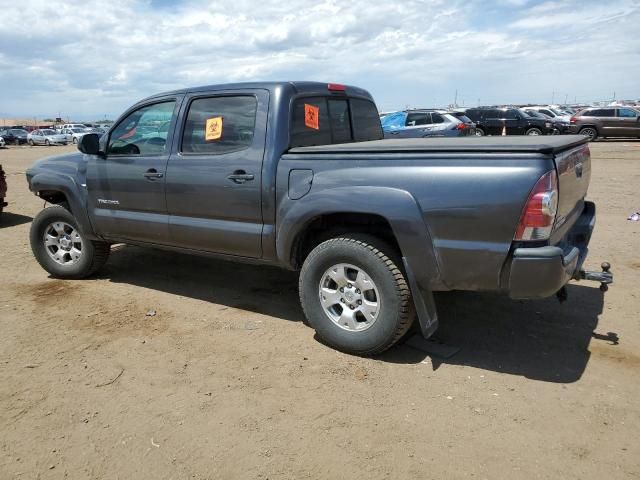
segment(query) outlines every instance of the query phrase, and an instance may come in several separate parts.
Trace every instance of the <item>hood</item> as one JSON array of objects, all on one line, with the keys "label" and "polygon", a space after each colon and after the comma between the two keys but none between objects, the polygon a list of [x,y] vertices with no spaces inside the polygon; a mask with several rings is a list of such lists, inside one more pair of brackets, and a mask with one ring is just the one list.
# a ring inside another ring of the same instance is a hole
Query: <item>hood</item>
[{"label": "hood", "polygon": [[87,161],[85,155],[78,151],[77,153],[65,154],[49,157],[36,161],[31,167],[26,170],[26,175],[29,180],[38,174],[44,173],[48,173],[75,176],[86,171],[86,165]]}]

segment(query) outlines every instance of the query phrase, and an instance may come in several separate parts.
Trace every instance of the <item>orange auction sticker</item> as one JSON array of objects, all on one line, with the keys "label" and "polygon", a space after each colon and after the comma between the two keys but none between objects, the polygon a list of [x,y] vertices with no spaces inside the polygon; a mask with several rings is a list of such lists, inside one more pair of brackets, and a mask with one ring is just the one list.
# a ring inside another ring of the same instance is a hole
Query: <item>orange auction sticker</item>
[{"label": "orange auction sticker", "polygon": [[319,107],[313,105],[305,104],[305,126],[318,130],[319,130]]},{"label": "orange auction sticker", "polygon": [[205,139],[207,141],[212,141],[220,139],[222,134],[223,118],[221,117],[214,117],[206,120]]}]

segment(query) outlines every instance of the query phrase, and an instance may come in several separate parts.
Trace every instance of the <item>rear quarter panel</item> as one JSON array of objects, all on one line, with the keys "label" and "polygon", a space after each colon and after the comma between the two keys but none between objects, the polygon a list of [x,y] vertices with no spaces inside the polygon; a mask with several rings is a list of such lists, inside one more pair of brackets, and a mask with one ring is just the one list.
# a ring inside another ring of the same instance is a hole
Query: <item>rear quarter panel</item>
[{"label": "rear quarter panel", "polygon": [[[391,225],[400,245],[418,245],[411,254],[412,269],[424,279],[428,277],[429,287],[434,290],[458,289],[475,290],[499,289],[501,269],[508,255],[515,230],[530,190],[543,173],[553,168],[553,157],[539,154],[348,154],[338,154],[285,154],[280,161],[277,172],[276,195],[278,235],[296,235],[295,229],[282,230],[294,217],[298,230],[321,211],[316,205],[330,198],[335,212],[364,211],[385,216]],[[290,199],[288,193],[289,172],[294,169],[313,170],[312,184],[308,194],[297,200]],[[402,197],[390,192],[400,192],[412,202],[403,203]],[[400,216],[403,222],[397,222],[394,216]]]}]

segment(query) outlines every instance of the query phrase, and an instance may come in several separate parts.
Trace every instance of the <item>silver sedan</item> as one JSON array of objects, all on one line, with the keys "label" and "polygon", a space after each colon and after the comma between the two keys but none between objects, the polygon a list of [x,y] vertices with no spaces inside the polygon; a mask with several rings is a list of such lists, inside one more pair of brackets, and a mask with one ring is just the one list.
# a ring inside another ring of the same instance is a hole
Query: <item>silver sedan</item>
[{"label": "silver sedan", "polygon": [[66,135],[56,133],[53,129],[43,129],[41,130],[35,130],[31,132],[27,135],[27,139],[28,143],[32,146],[37,145],[50,145],[59,144],[66,145],[68,142]]}]

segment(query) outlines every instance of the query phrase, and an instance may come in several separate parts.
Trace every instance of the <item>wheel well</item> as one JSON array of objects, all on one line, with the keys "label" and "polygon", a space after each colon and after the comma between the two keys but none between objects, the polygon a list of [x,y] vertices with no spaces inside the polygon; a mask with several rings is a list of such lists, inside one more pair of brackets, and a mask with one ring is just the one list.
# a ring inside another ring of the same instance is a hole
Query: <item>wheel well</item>
[{"label": "wheel well", "polygon": [[38,196],[49,203],[54,204],[68,204],[67,198],[66,198],[65,194],[59,191],[50,191],[46,190],[44,191],[39,191]]},{"label": "wheel well", "polygon": [[586,128],[592,128],[598,132],[600,132],[599,131],[596,125],[588,124],[584,125],[583,124],[580,128],[580,131]]},{"label": "wheel well", "polygon": [[400,254],[401,251],[390,224],[385,218],[379,215],[362,213],[336,213],[319,216],[313,219],[297,236],[292,249],[292,262],[296,269],[300,267],[311,250],[324,241],[342,234],[351,233],[364,233],[374,236],[383,240],[391,246]]}]

